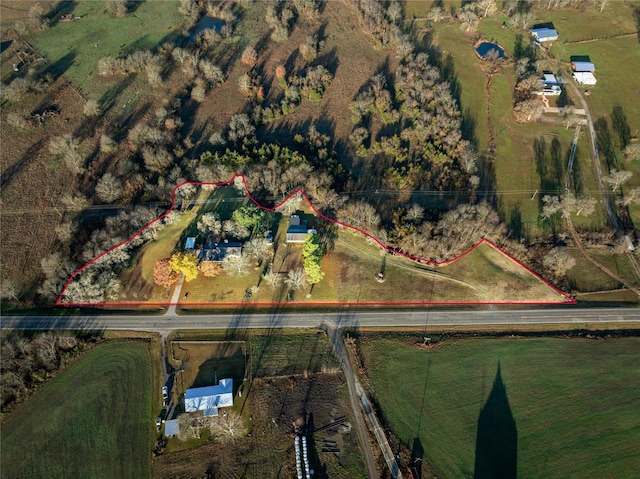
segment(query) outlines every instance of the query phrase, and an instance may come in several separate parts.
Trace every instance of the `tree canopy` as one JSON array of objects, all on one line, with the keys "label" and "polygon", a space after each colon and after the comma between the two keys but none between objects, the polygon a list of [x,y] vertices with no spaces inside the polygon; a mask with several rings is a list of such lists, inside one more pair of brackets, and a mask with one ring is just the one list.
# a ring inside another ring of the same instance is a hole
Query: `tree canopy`
[{"label": "tree canopy", "polygon": [[192,253],[174,253],[169,261],[169,265],[172,271],[179,274],[184,274],[185,278],[185,281],[190,282],[198,276],[197,259],[196,255]]},{"label": "tree canopy", "polygon": [[323,279],[325,274],[321,269],[322,252],[321,247],[317,234],[313,232],[307,234],[302,249],[303,264],[304,270],[307,275],[307,282],[312,285],[318,283]]}]

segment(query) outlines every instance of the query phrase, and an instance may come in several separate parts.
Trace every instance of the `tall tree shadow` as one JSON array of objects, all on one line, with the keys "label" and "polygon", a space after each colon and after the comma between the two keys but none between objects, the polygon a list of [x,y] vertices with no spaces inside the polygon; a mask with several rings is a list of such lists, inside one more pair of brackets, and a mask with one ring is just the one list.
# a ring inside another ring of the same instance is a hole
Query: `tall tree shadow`
[{"label": "tall tree shadow", "polygon": [[474,479],[515,479],[517,475],[517,432],[516,423],[510,407],[505,386],[502,379],[500,363],[498,367],[492,389],[484,406],[480,412],[478,420]]},{"label": "tall tree shadow", "polygon": [[601,117],[594,122],[594,127],[596,134],[596,141],[599,152],[605,159],[608,171],[618,168],[618,163],[612,138],[607,119],[603,117]]},{"label": "tall tree shadow", "polygon": [[620,141],[620,149],[624,149],[630,142],[632,136],[631,131],[626,114],[623,107],[619,105],[614,105],[612,112],[612,122],[613,130],[618,134]]}]

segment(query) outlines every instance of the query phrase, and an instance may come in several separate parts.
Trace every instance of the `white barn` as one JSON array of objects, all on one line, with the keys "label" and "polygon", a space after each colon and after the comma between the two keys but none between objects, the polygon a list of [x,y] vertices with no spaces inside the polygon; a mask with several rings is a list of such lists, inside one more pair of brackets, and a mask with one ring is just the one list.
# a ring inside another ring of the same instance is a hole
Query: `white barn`
[{"label": "white barn", "polygon": [[217,416],[219,407],[229,407],[233,406],[233,381],[230,377],[220,380],[218,385],[198,388],[187,389],[185,393],[185,412],[203,411],[204,416]]},{"label": "white barn", "polygon": [[574,72],[573,77],[578,84],[584,85],[591,86],[595,85],[597,81],[593,73],[589,72]]}]

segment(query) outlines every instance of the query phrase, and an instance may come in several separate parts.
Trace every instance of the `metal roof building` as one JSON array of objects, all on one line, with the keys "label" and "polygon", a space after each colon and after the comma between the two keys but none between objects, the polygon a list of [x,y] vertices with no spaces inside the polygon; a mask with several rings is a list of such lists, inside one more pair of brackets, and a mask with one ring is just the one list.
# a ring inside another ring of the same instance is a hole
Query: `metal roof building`
[{"label": "metal roof building", "polygon": [[539,41],[542,42],[550,41],[554,41],[558,39],[558,33],[555,29],[551,28],[544,27],[542,28],[535,28],[530,30],[531,35]]},{"label": "metal roof building", "polygon": [[571,63],[574,71],[579,72],[594,72],[595,70],[595,66],[592,62],[582,61],[574,61]]},{"label": "metal roof building", "polygon": [[231,242],[225,239],[219,242],[214,238],[209,238],[209,239],[204,246],[200,254],[200,258],[204,261],[209,261],[220,262],[224,260],[224,258],[234,256],[240,256],[242,251],[242,242]]},{"label": "metal roof building", "polygon": [[169,437],[171,436],[175,436],[179,434],[179,424],[177,419],[173,419],[175,420],[169,420],[165,421],[165,433],[164,431],[165,436]]},{"label": "metal roof building", "polygon": [[573,74],[573,78],[575,79],[577,83],[584,85],[595,85],[597,81],[594,75],[590,72],[574,72]]},{"label": "metal roof building", "polygon": [[218,385],[198,388],[187,389],[185,393],[185,412],[203,411],[204,416],[218,416],[218,408],[233,406],[233,381],[230,377],[220,380]]}]

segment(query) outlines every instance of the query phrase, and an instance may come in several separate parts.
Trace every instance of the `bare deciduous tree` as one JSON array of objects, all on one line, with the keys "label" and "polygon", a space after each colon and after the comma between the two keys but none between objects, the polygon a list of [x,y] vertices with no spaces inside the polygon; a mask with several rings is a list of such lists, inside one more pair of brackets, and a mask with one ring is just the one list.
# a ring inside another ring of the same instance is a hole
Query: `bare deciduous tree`
[{"label": "bare deciduous tree", "polygon": [[100,140],[100,150],[101,152],[106,154],[111,153],[115,150],[117,145],[116,144],[114,140],[109,136],[105,134],[102,134]]},{"label": "bare deciduous tree", "polygon": [[283,281],[287,284],[291,290],[297,291],[303,287],[307,284],[307,274],[303,268],[297,268],[289,271],[285,280]]},{"label": "bare deciduous tree", "polygon": [[49,144],[49,152],[55,157],[63,161],[66,167],[76,174],[84,172],[84,158],[80,152],[80,143],[71,134],[66,134],[61,137],[56,137],[51,140]]},{"label": "bare deciduous tree", "polygon": [[209,212],[202,215],[198,221],[197,225],[198,231],[205,235],[212,234],[219,236],[221,232],[222,228],[222,224],[217,213]]},{"label": "bare deciduous tree", "polygon": [[122,184],[121,180],[117,178],[110,173],[107,172],[98,182],[95,188],[95,191],[98,199],[107,203],[111,203],[118,200],[122,195]]},{"label": "bare deciduous tree", "polygon": [[475,7],[471,4],[466,4],[462,9],[458,17],[458,18],[461,23],[461,27],[465,29],[465,31],[473,31],[477,28],[478,22],[478,17],[475,11]]},{"label": "bare deciduous tree", "polygon": [[282,280],[281,275],[274,271],[270,268],[264,275],[263,278],[266,283],[273,288],[277,288],[280,284]]},{"label": "bare deciduous tree", "polygon": [[62,203],[68,211],[77,212],[81,211],[89,207],[90,204],[87,198],[81,193],[65,193],[61,198]]},{"label": "bare deciduous tree", "polygon": [[416,223],[420,221],[424,218],[424,208],[416,204],[412,204],[410,208],[407,211],[406,218],[410,221]]},{"label": "bare deciduous tree", "polygon": [[101,112],[97,101],[95,100],[88,100],[85,104],[83,108],[83,112],[86,116],[91,117],[99,116]]},{"label": "bare deciduous tree", "polygon": [[558,276],[562,276],[576,264],[575,260],[569,253],[566,247],[555,247],[544,257],[543,262],[544,266],[553,271]]},{"label": "bare deciduous tree", "polygon": [[248,256],[244,253],[239,254],[241,255],[228,256],[223,259],[222,264],[222,269],[226,272],[233,276],[244,276],[248,274],[250,263]]},{"label": "bare deciduous tree", "polygon": [[621,188],[623,184],[630,180],[633,175],[633,172],[620,170],[612,169],[609,175],[604,180],[610,185],[612,192],[615,192]]},{"label": "bare deciduous tree", "polygon": [[201,103],[205,100],[206,94],[206,92],[202,85],[197,84],[192,88],[191,93],[191,98],[196,101],[196,102]]},{"label": "bare deciduous tree", "polygon": [[625,160],[630,161],[636,161],[640,160],[640,143],[630,143],[624,148],[622,152]]},{"label": "bare deciduous tree", "polygon": [[11,279],[6,279],[1,281],[0,286],[0,299],[11,299],[17,301],[19,300],[19,289],[16,283]]},{"label": "bare deciduous tree", "polygon": [[243,113],[233,115],[229,124],[229,128],[228,137],[230,141],[237,142],[247,139],[252,142],[255,138],[255,127],[251,122],[250,117]]},{"label": "bare deciduous tree", "polygon": [[239,438],[246,436],[248,430],[241,416],[233,410],[230,409],[225,411],[223,415],[212,418],[209,426],[211,434],[216,440],[222,443],[232,442]]},{"label": "bare deciduous tree", "polygon": [[55,228],[56,234],[59,241],[65,245],[69,243],[76,233],[78,228],[78,224],[74,221],[68,221],[62,223]]},{"label": "bare deciduous tree", "polygon": [[242,63],[250,67],[254,67],[258,59],[258,54],[256,50],[253,46],[249,45],[244,50],[241,57]]},{"label": "bare deciduous tree", "polygon": [[272,248],[264,238],[255,238],[245,244],[245,250],[249,255],[253,257],[259,262],[261,262],[266,259],[270,257],[272,253]]}]

